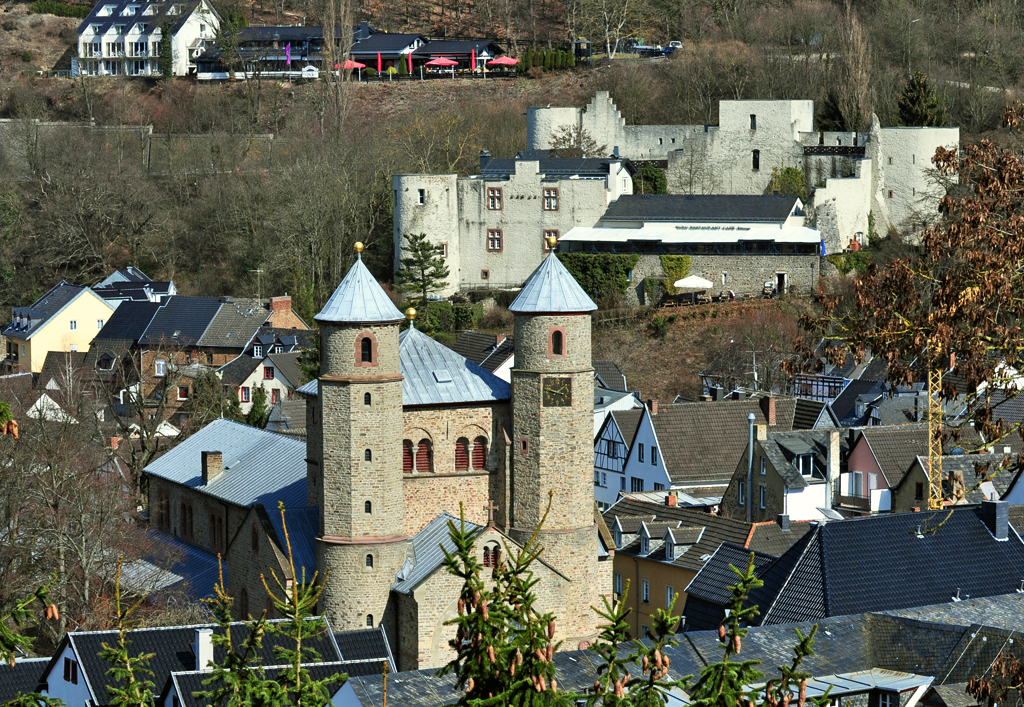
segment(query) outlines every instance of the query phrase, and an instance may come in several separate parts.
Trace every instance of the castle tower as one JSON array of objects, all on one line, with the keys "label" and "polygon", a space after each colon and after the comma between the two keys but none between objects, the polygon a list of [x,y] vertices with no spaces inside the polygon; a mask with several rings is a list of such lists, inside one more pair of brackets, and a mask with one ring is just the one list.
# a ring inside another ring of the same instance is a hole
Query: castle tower
[{"label": "castle tower", "polygon": [[321,370],[317,408],[312,417],[319,444],[318,472],[312,472],[318,493],[321,525],[317,543],[317,564],[321,575],[330,570],[319,605],[336,630],[349,630],[384,624],[394,636],[394,618],[386,610],[394,578],[406,560],[406,537],[403,533],[402,440],[402,377],[399,366],[399,324],[403,317],[363,264],[360,257],[316,318],[321,331]]},{"label": "castle tower", "polygon": [[550,254],[529,278],[520,294],[508,309],[515,315],[515,368],[511,369],[513,422],[511,535],[517,542],[526,543],[542,519],[552,491],[550,512],[538,538],[545,551],[540,557],[572,581],[563,609],[556,610],[559,639],[587,636],[596,632],[597,617],[590,607],[599,604],[600,596],[606,591],[598,565],[598,534],[595,518],[593,487],[593,399],[594,377],[591,358],[591,312],[598,308],[555,256]]}]

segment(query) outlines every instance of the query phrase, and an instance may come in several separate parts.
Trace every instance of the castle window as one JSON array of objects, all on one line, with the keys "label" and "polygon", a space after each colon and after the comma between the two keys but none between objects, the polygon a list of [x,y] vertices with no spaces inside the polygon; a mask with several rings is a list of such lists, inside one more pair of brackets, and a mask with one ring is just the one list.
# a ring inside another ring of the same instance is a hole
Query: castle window
[{"label": "castle window", "polygon": [[374,564],[373,554],[367,554],[365,558],[365,566],[368,568],[373,568]]},{"label": "castle window", "polygon": [[368,331],[364,331],[356,338],[355,347],[356,367],[369,367],[378,365],[378,350],[377,341],[374,335]]},{"label": "castle window", "polygon": [[366,626],[372,628],[374,625],[374,618],[372,614],[367,614],[366,619]]},{"label": "castle window", "polygon": [[549,357],[563,357],[566,355],[565,336],[565,330],[561,327],[550,329],[549,342]]},{"label": "castle window", "polygon": [[474,446],[472,452],[472,465],[474,470],[482,470],[486,468],[487,448],[487,441],[485,437],[479,436],[474,441]]},{"label": "castle window", "polygon": [[441,258],[446,259],[448,256],[448,245],[446,242],[438,243],[438,252]]},{"label": "castle window", "polygon": [[371,393],[367,392],[364,395],[363,401],[365,406],[370,406],[372,402],[372,400]]},{"label": "castle window", "polygon": [[368,500],[364,502],[364,512],[367,514],[372,514],[372,501]]},{"label": "castle window", "polygon": [[490,252],[500,252],[503,250],[502,237],[502,233],[501,229],[488,229],[487,234],[487,250]]},{"label": "castle window", "polygon": [[752,168],[754,171],[758,171],[760,166],[760,150],[753,150],[752,155]]},{"label": "castle window", "polygon": [[894,193],[893,190],[888,190],[888,198],[892,199],[894,197]]},{"label": "castle window", "polygon": [[414,454],[411,440],[403,440],[403,473],[412,473],[414,468]]},{"label": "castle window", "polygon": [[455,456],[455,467],[456,471],[466,471],[469,467],[469,454],[468,447],[469,443],[466,438],[459,438],[456,443]]},{"label": "castle window", "polygon": [[247,589],[243,587],[241,590],[239,598],[239,604],[240,618],[245,619],[249,617],[249,599]]},{"label": "castle window", "polygon": [[368,462],[372,462],[372,450],[370,449],[365,449],[364,452],[364,461]]},{"label": "castle window", "polygon": [[543,188],[543,210],[548,211],[557,211],[559,208],[559,192],[558,188]]},{"label": "castle window", "polygon": [[421,473],[433,471],[432,464],[432,447],[429,439],[421,439],[416,450],[416,470]]},{"label": "castle window", "polygon": [[524,454],[528,453],[529,449],[528,439],[524,437],[520,439],[520,452]]},{"label": "castle window", "polygon": [[498,187],[487,187],[487,206],[488,210],[502,210],[503,206],[503,197],[502,188]]},{"label": "castle window", "polygon": [[251,528],[251,549],[254,554],[259,552],[259,531],[257,525],[254,523]]},{"label": "castle window", "polygon": [[750,130],[757,130],[756,114],[750,114]]},{"label": "castle window", "polygon": [[418,189],[417,192],[418,192],[417,197],[419,205],[425,205],[425,189]]},{"label": "castle window", "polygon": [[481,269],[480,279],[483,280],[489,280],[489,270],[483,269],[482,271]]}]

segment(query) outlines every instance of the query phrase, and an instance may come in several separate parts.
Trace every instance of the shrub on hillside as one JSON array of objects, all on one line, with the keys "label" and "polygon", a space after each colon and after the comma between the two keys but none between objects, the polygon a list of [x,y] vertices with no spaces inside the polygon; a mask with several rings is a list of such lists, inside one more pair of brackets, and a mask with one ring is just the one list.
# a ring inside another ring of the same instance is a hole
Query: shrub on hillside
[{"label": "shrub on hillside", "polygon": [[54,0],[37,0],[29,5],[29,14],[51,14],[59,17],[78,18],[84,18],[90,13],[90,7],[81,5],[74,5]]}]

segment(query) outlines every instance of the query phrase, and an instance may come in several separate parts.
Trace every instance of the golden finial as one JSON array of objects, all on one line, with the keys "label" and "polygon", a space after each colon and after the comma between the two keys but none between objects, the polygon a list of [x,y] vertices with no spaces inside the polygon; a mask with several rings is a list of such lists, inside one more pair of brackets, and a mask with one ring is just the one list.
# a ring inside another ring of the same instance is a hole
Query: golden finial
[{"label": "golden finial", "polygon": [[406,318],[412,321],[416,319],[417,313],[415,308],[409,307],[405,312]]},{"label": "golden finial", "polygon": [[356,242],[354,245],[354,249],[357,253],[361,253],[364,249],[364,244],[361,242]]},{"label": "golden finial", "polygon": [[556,236],[550,236],[547,238],[547,242],[549,249],[553,250],[557,246],[558,240]]}]

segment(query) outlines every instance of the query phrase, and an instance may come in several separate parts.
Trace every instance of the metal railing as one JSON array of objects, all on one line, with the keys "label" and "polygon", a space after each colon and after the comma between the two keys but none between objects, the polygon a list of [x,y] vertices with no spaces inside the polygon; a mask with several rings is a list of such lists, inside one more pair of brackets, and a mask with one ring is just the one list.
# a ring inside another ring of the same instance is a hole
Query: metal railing
[{"label": "metal railing", "polygon": [[805,156],[817,155],[830,156],[865,157],[865,146],[824,145],[804,146],[803,151]]}]

